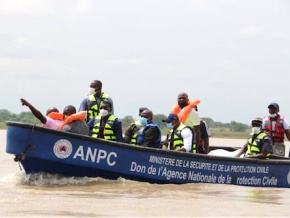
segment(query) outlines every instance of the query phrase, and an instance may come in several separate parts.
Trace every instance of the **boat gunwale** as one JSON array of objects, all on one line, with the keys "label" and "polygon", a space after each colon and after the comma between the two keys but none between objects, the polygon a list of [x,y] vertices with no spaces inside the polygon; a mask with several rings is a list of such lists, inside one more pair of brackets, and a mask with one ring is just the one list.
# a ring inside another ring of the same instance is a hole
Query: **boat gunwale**
[{"label": "boat gunwale", "polygon": [[142,151],[144,152],[148,151],[159,154],[167,154],[175,156],[191,157],[195,157],[199,159],[226,161],[238,162],[247,163],[266,164],[275,165],[290,165],[290,158],[289,158],[273,159],[266,160],[258,159],[241,158],[233,157],[219,156],[200,154],[183,152],[179,151],[166,150],[153,148],[137,146],[119,142],[110,141],[102,139],[94,138],[90,136],[83,135],[51,129],[31,124],[24,123],[11,121],[6,121],[6,126],[14,126],[29,129],[33,128],[42,132],[55,133],[53,134],[61,135],[78,139],[82,139],[87,141],[96,142],[112,146],[116,146],[134,150]]}]

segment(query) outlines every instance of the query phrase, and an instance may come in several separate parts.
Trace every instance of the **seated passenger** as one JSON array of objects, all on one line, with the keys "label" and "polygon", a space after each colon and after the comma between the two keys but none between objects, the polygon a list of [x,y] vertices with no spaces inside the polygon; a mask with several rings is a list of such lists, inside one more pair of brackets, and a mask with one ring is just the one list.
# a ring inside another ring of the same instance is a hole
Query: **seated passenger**
[{"label": "seated passenger", "polygon": [[163,149],[180,151],[189,152],[192,150],[193,144],[195,147],[193,152],[196,153],[195,151],[196,147],[194,143],[194,136],[193,132],[190,128],[179,121],[179,117],[175,114],[174,113],[170,113],[166,119],[165,119],[161,121],[166,122],[166,125],[170,130],[169,134],[167,134],[167,139],[165,144],[163,144]]},{"label": "seated passenger", "polygon": [[[143,126],[138,119],[134,122],[130,124],[130,125],[125,131],[125,133],[124,142],[129,144],[136,145],[137,143],[137,138],[138,132]],[[148,110],[148,108],[142,107],[143,108],[139,108],[139,117],[141,117],[141,114],[144,110]]]},{"label": "seated passenger", "polygon": [[160,148],[161,136],[161,132],[157,124],[152,122],[153,118],[153,114],[151,110],[145,110],[141,113],[141,117],[139,118],[140,122],[143,126],[138,133],[137,140],[137,144],[142,146],[147,147]]},{"label": "seated passenger", "polygon": [[86,117],[86,111],[83,111],[76,113],[76,109],[74,106],[70,105],[69,105],[65,107],[63,111],[64,117],[64,122],[62,125],[61,130],[63,131],[75,133],[83,135],[89,135],[89,128],[84,120]]},{"label": "seated passenger", "polygon": [[[207,154],[209,153],[209,138],[211,135],[207,124],[205,120],[201,119],[200,120],[200,139],[198,149],[198,153]],[[195,110],[198,111],[198,107],[196,106],[195,105]]]},{"label": "seated passenger", "polygon": [[262,130],[262,125],[263,119],[261,118],[253,118],[252,121],[252,132],[249,136],[247,142],[236,156],[238,158],[241,154],[246,153],[245,157],[252,158],[268,159],[273,145],[271,138],[267,133]]},{"label": "seated passenger", "polygon": [[24,99],[21,98],[20,100],[23,106],[25,106],[29,107],[29,108],[35,117],[39,119],[43,125],[41,126],[53,129],[60,130],[61,127],[63,123],[63,114],[59,113],[59,110],[55,107],[49,108],[46,113],[46,116],[45,116],[38,110],[32,106],[29,102]]},{"label": "seated passenger", "polygon": [[100,107],[100,115],[94,117],[89,121],[87,125],[90,127],[91,131],[91,136],[96,138],[100,138],[113,141],[122,142],[123,142],[122,129],[122,124],[118,119],[118,118],[111,114],[112,110],[112,106],[111,102],[107,101],[103,101],[102,105]]}]

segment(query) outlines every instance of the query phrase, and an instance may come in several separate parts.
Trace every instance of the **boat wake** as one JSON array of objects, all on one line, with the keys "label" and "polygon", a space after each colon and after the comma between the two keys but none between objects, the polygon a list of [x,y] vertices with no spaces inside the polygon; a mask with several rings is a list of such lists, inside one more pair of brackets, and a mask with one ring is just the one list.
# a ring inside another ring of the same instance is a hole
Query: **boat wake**
[{"label": "boat wake", "polygon": [[26,185],[43,187],[58,186],[84,186],[102,184],[107,184],[111,182],[116,183],[122,183],[126,180],[121,178],[117,180],[107,180],[102,178],[96,177],[98,178],[82,177],[69,177],[58,174],[52,174],[41,172],[42,173],[28,174],[28,175],[23,172],[18,172],[20,173],[13,173],[0,178],[0,183],[4,183],[17,186],[20,185]]}]

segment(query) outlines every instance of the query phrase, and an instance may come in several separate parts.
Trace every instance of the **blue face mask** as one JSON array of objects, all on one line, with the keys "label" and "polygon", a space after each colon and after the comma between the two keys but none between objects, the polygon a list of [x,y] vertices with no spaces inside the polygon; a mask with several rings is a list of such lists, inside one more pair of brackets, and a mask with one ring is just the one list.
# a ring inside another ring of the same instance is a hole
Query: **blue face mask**
[{"label": "blue face mask", "polygon": [[173,127],[172,123],[166,123],[167,128],[169,129],[173,129]]},{"label": "blue face mask", "polygon": [[142,117],[139,118],[140,123],[144,126],[147,125],[147,121],[148,122],[146,118]]}]

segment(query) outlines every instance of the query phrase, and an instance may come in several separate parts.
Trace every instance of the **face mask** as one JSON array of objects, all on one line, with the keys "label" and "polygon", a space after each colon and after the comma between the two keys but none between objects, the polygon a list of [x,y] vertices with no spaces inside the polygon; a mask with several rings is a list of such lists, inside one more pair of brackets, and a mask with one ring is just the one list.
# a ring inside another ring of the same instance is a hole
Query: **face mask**
[{"label": "face mask", "polygon": [[142,117],[139,118],[140,123],[144,126],[147,125],[147,121],[148,122],[146,118]]},{"label": "face mask", "polygon": [[178,105],[182,108],[188,105],[188,103],[178,103]]},{"label": "face mask", "polygon": [[277,116],[276,112],[275,114],[270,114],[268,115],[272,118],[275,118]]},{"label": "face mask", "polygon": [[101,116],[104,117],[108,115],[109,114],[108,110],[102,109],[100,111]]},{"label": "face mask", "polygon": [[96,95],[95,89],[96,88],[90,88],[89,93],[94,95],[95,93]]},{"label": "face mask", "polygon": [[173,127],[172,123],[166,123],[166,127],[169,129],[173,129]]},{"label": "face mask", "polygon": [[255,134],[259,134],[261,131],[260,127],[252,127],[252,132]]}]

